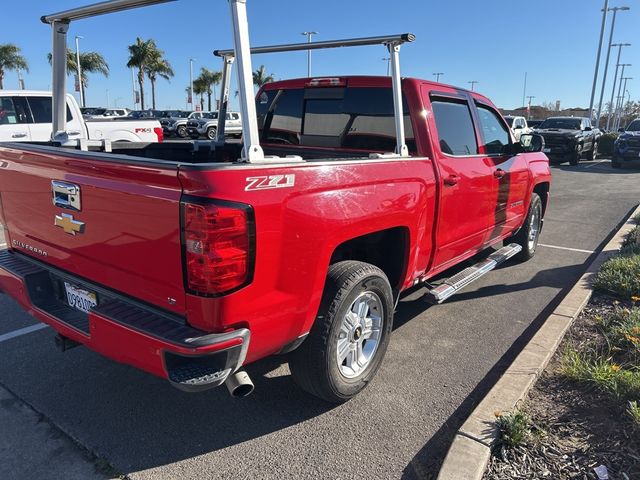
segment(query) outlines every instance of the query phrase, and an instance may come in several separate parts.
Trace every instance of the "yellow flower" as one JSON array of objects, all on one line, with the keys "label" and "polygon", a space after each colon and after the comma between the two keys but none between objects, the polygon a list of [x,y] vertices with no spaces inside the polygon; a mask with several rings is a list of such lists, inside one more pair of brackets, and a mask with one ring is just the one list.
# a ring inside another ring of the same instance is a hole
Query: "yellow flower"
[{"label": "yellow flower", "polygon": [[631,297],[631,300],[634,302],[640,302],[640,296],[637,296],[635,295]]},{"label": "yellow flower", "polygon": [[611,370],[615,372],[621,371],[619,370],[621,369],[620,365],[616,364],[612,364],[611,366]]},{"label": "yellow flower", "polygon": [[629,334],[625,334],[625,338],[629,341],[635,345],[636,345],[640,344],[640,338],[637,337]]},{"label": "yellow flower", "polygon": [[494,415],[497,419],[498,418],[502,416],[502,412],[500,410],[496,410],[495,412],[494,410]]}]

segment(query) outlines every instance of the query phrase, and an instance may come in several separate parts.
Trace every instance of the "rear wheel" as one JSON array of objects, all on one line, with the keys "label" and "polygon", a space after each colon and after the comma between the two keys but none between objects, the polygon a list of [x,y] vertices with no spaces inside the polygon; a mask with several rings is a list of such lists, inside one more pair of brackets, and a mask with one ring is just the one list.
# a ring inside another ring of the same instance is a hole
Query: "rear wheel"
[{"label": "rear wheel", "polygon": [[506,244],[511,243],[515,243],[521,246],[522,250],[515,257],[517,260],[526,261],[530,259],[534,256],[537,249],[542,223],[542,203],[538,194],[533,192],[527,217],[524,224],[518,232],[513,236],[505,240]]},{"label": "rear wheel", "polygon": [[177,127],[176,131],[176,135],[180,138],[186,138],[188,135],[188,133],[186,129],[186,126],[182,125],[181,125]]},{"label": "rear wheel", "polygon": [[217,133],[217,131],[216,127],[209,127],[207,130],[206,134],[208,139],[211,140],[215,140]]},{"label": "rear wheel", "polygon": [[385,355],[391,333],[393,318],[393,297],[391,287],[385,274],[378,267],[359,261],[343,261],[331,265],[328,272],[323,298],[317,317],[307,339],[289,355],[289,363],[292,377],[301,388],[313,395],[332,403],[341,403],[347,401],[365,388],[375,375]]}]

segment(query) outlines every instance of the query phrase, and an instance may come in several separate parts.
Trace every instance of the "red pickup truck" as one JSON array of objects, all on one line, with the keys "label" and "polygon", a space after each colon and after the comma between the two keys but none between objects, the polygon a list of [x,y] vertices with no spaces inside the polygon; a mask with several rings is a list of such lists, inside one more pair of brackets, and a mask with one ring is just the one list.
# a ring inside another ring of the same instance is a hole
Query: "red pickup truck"
[{"label": "red pickup truck", "polygon": [[[293,378],[307,391],[331,401],[344,401],[360,391],[376,373],[390,339],[394,308],[400,294],[414,285],[427,285],[431,299],[440,302],[456,284],[456,279],[437,285],[426,283],[436,275],[504,240],[522,261],[533,256],[548,199],[551,171],[545,154],[524,152],[492,103],[477,93],[418,79],[402,80],[409,157],[386,156],[395,144],[391,80],[387,77],[343,77],[335,79],[302,79],[270,83],[258,92],[256,104],[264,153],[301,156],[303,161],[257,165],[235,162],[214,162],[166,146],[154,153],[182,160],[155,160],[152,145],[138,152],[122,149],[127,155],[86,152],[39,145],[15,144],[0,147],[0,219],[10,248],[0,253],[0,288],[36,317],[56,328],[65,342],[79,342],[111,358],[168,379],[181,388],[195,390],[220,385],[243,365],[288,351]],[[458,279],[465,284],[482,270],[462,272]]]}]

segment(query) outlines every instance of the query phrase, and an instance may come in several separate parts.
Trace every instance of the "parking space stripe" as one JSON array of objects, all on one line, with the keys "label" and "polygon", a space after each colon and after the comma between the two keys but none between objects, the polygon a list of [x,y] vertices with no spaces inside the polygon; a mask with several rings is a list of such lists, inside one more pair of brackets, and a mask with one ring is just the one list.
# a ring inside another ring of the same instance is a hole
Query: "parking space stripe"
[{"label": "parking space stripe", "polygon": [[595,163],[588,165],[585,166],[585,169],[591,168],[599,165],[605,162],[606,162],[610,161],[608,159],[606,160],[602,160],[596,163]]},{"label": "parking space stripe", "polygon": [[49,326],[43,323],[40,323],[33,325],[1,335],[0,336],[0,343],[18,337],[40,330],[48,327]]},{"label": "parking space stripe", "polygon": [[591,250],[580,249],[567,247],[551,245],[539,243],[538,245],[544,247],[554,249],[584,253],[591,254],[595,252]]}]

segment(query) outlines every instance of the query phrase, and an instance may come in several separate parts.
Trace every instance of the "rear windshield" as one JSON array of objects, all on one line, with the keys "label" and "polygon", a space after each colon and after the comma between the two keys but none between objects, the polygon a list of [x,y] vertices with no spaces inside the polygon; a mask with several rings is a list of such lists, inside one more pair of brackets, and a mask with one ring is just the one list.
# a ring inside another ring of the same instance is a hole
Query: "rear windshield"
[{"label": "rear windshield", "polygon": [[626,131],[640,131],[640,120],[635,120],[631,122],[626,129]]},{"label": "rear windshield", "polygon": [[566,129],[579,130],[581,125],[581,119],[549,118],[543,122],[539,127],[545,129],[549,128]]},{"label": "rear windshield", "polygon": [[[258,123],[262,142],[266,143],[286,145],[297,145],[322,148],[338,148],[386,152],[394,152],[396,141],[392,90],[388,88],[368,88],[364,87],[342,88],[325,88],[293,89],[263,92],[257,100]],[[404,102],[406,143],[411,153],[416,151],[415,140],[406,102]]]}]

